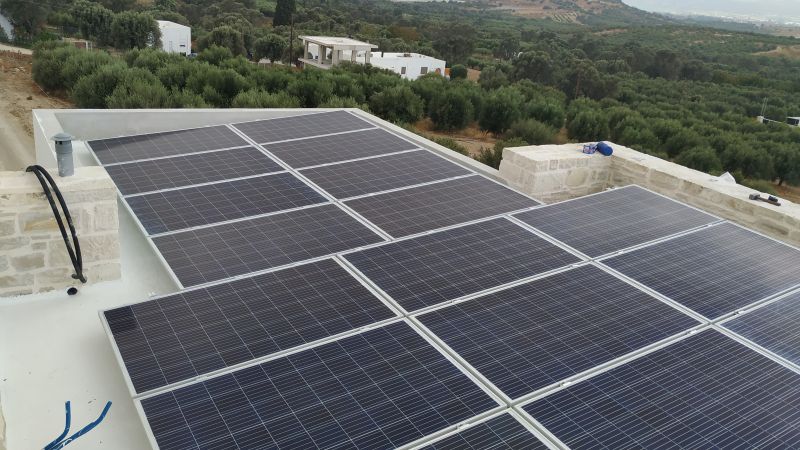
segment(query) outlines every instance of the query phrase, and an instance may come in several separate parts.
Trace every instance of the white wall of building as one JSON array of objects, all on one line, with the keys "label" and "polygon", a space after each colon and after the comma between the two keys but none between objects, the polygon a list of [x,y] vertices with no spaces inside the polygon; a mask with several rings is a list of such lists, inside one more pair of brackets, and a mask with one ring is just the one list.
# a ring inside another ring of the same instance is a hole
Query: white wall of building
[{"label": "white wall of building", "polygon": [[[374,66],[390,70],[398,74],[403,78],[410,80],[414,80],[428,73],[438,73],[444,77],[445,73],[446,61],[438,59],[425,55],[414,53],[391,53],[387,52],[373,51],[371,54],[370,64]],[[309,45],[309,52],[315,60],[319,57],[317,45]],[[341,61],[350,61],[350,51],[344,51]],[[357,55],[357,62],[363,64],[364,58],[363,51]]]},{"label": "white wall of building", "polygon": [[374,52],[370,63],[375,66],[391,70],[399,74],[405,79],[414,80],[428,73],[437,73],[444,76],[446,63],[445,61],[428,56],[414,53],[386,53]]},{"label": "white wall of building", "polygon": [[2,28],[5,32],[9,39],[13,39],[14,37],[13,31],[13,27],[11,23],[6,17],[1,14],[0,15],[0,28]]},{"label": "white wall of building", "polygon": [[188,56],[192,52],[191,47],[191,28],[177,23],[166,21],[158,21],[161,34],[162,49],[169,53],[180,53]]}]

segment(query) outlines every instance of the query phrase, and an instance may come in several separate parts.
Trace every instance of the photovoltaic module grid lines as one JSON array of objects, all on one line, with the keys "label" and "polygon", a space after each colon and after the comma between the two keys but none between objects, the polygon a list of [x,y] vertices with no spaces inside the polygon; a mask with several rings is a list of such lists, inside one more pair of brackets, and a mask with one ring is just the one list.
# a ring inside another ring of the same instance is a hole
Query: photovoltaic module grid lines
[{"label": "photovoltaic module grid lines", "polygon": [[196,285],[323,256],[379,242],[381,238],[335,205],[324,205],[314,207],[166,235],[153,237],[153,241],[184,287]]},{"label": "photovoltaic module grid lines", "polygon": [[629,186],[521,213],[515,217],[584,253],[592,258],[674,234],[717,221],[714,217],[636,186]]},{"label": "photovoltaic module grid lines", "polygon": [[365,218],[378,226],[393,237],[402,237],[535,206],[539,203],[523,195],[480,176],[475,175],[463,178],[350,200],[345,203]]},{"label": "photovoltaic module grid lines", "polygon": [[796,364],[800,365],[800,319],[800,293],[795,293],[785,298],[743,315],[729,322],[724,323],[724,327],[739,334],[784,358]]},{"label": "photovoltaic module grid lines", "polygon": [[584,266],[421,315],[419,320],[510,398],[515,399],[698,325],[697,321],[594,266]]},{"label": "photovoltaic module grid lines", "polygon": [[496,450],[511,449],[543,450],[548,448],[534,435],[517,420],[507,413],[473,426],[457,434],[453,435],[424,448],[426,450],[482,450],[489,449]]},{"label": "photovoltaic module grid lines", "polygon": [[107,166],[107,171],[123,195],[128,195],[217,181],[228,179],[282,171],[283,168],[260,151],[252,147],[173,157],[155,160],[136,162]]},{"label": "photovoltaic module grid lines", "polygon": [[570,448],[798,448],[800,444],[800,375],[782,366],[715,331],[708,330],[533,402],[523,408]]},{"label": "photovoltaic module grid lines", "polygon": [[379,246],[345,255],[346,259],[377,286],[390,296],[409,312],[565,266],[580,261],[577,257],[542,239],[530,232],[503,218],[491,220]]},{"label": "photovoltaic module grid lines", "polygon": [[497,403],[405,323],[399,322],[212,379],[145,399],[141,403],[159,447],[163,450],[205,448],[339,448],[378,449],[398,447],[496,407]]},{"label": "photovoltaic module grid lines", "polygon": [[266,145],[266,149],[286,163],[294,168],[300,168],[386,154],[418,148],[416,144],[411,143],[382,129],[372,129],[363,131],[284,142]]},{"label": "photovoltaic module grid lines", "polygon": [[333,196],[340,199],[409,186],[469,174],[469,171],[427,151],[421,150],[404,153],[302,170],[303,175]]},{"label": "photovoltaic module grid lines", "polygon": [[106,318],[135,390],[139,393],[189,379],[237,364],[384,320],[396,316],[383,303],[333,260],[328,259],[236,281],[184,292],[105,312]]},{"label": "photovoltaic module grid lines", "polygon": [[800,251],[729,223],[725,223],[604,260],[603,263],[710,319],[716,318],[800,284]]},{"label": "photovoltaic module grid lines", "polygon": [[232,125],[257,143],[261,144],[292,139],[297,139],[334,133],[363,129],[375,126],[345,111],[336,111],[323,113],[308,114],[251,122],[239,123]]},{"label": "photovoltaic module grid lines", "polygon": [[214,126],[210,127],[193,129],[99,140],[89,141],[92,150],[103,165],[144,159],[164,157],[197,152],[235,147],[247,145],[247,142],[226,126]]},{"label": "photovoltaic module grid lines", "polygon": [[155,234],[263,214],[310,205],[327,201],[323,196],[291,174],[287,173],[275,174],[155,193],[125,198],[129,205],[149,234]]}]

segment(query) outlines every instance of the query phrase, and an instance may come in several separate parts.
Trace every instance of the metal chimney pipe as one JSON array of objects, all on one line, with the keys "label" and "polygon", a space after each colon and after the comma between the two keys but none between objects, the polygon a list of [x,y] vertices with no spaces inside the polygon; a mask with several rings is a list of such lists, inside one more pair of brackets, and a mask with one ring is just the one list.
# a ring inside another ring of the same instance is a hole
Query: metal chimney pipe
[{"label": "metal chimney pipe", "polygon": [[55,146],[59,177],[65,177],[72,176],[74,173],[74,168],[72,142],[73,137],[68,134],[61,132],[51,138],[55,141]]}]

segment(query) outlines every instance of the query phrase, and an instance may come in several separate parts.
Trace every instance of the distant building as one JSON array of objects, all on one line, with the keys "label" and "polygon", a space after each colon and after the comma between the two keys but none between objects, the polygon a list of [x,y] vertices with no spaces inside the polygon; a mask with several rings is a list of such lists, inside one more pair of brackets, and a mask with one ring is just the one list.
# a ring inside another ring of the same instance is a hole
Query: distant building
[{"label": "distant building", "polygon": [[446,62],[442,60],[425,55],[414,53],[395,53],[383,52],[373,54],[371,65],[391,70],[399,74],[405,79],[414,80],[423,75],[430,73],[436,73],[441,75],[445,75]]},{"label": "distant building", "polygon": [[313,36],[299,36],[303,43],[303,54],[300,60],[304,64],[323,69],[327,69],[344,61],[371,65],[393,71],[406,79],[413,80],[428,73],[437,73],[445,76],[446,61],[416,53],[372,52],[377,46],[366,42],[358,41],[348,38]]},{"label": "distant building", "polygon": [[161,34],[162,49],[166,52],[171,53],[180,53],[186,55],[191,54],[191,28],[174,22],[158,20],[158,23]]},{"label": "distant building", "polygon": [[14,28],[9,19],[8,19],[0,13],[0,27],[5,33],[9,39],[13,40],[14,36]]},{"label": "distant building", "polygon": [[[343,61],[370,63],[372,54],[371,50],[378,47],[369,43],[347,38],[319,36],[299,36],[303,43],[303,54],[299,59],[304,65],[308,65],[319,68],[327,69],[338,64]],[[358,54],[361,54],[362,61],[357,61]]]},{"label": "distant building", "polygon": [[787,117],[787,122],[789,125],[796,126],[800,126],[800,117]]}]

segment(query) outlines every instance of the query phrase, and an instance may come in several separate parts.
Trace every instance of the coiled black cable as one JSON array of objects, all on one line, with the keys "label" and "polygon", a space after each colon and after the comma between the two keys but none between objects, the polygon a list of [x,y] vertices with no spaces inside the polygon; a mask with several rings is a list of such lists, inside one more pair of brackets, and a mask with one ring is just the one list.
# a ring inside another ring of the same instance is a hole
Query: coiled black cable
[{"label": "coiled black cable", "polygon": [[[71,278],[79,280],[83,283],[87,282],[83,272],[83,264],[80,246],[71,215],[61,193],[53,179],[46,169],[38,165],[31,165],[26,168],[26,172],[32,172],[37,178],[42,186],[45,195],[50,205],[62,235],[66,248],[75,271]],[[72,240],[72,245],[69,241],[64,223],[52,195],[54,191],[70,231]]]}]

